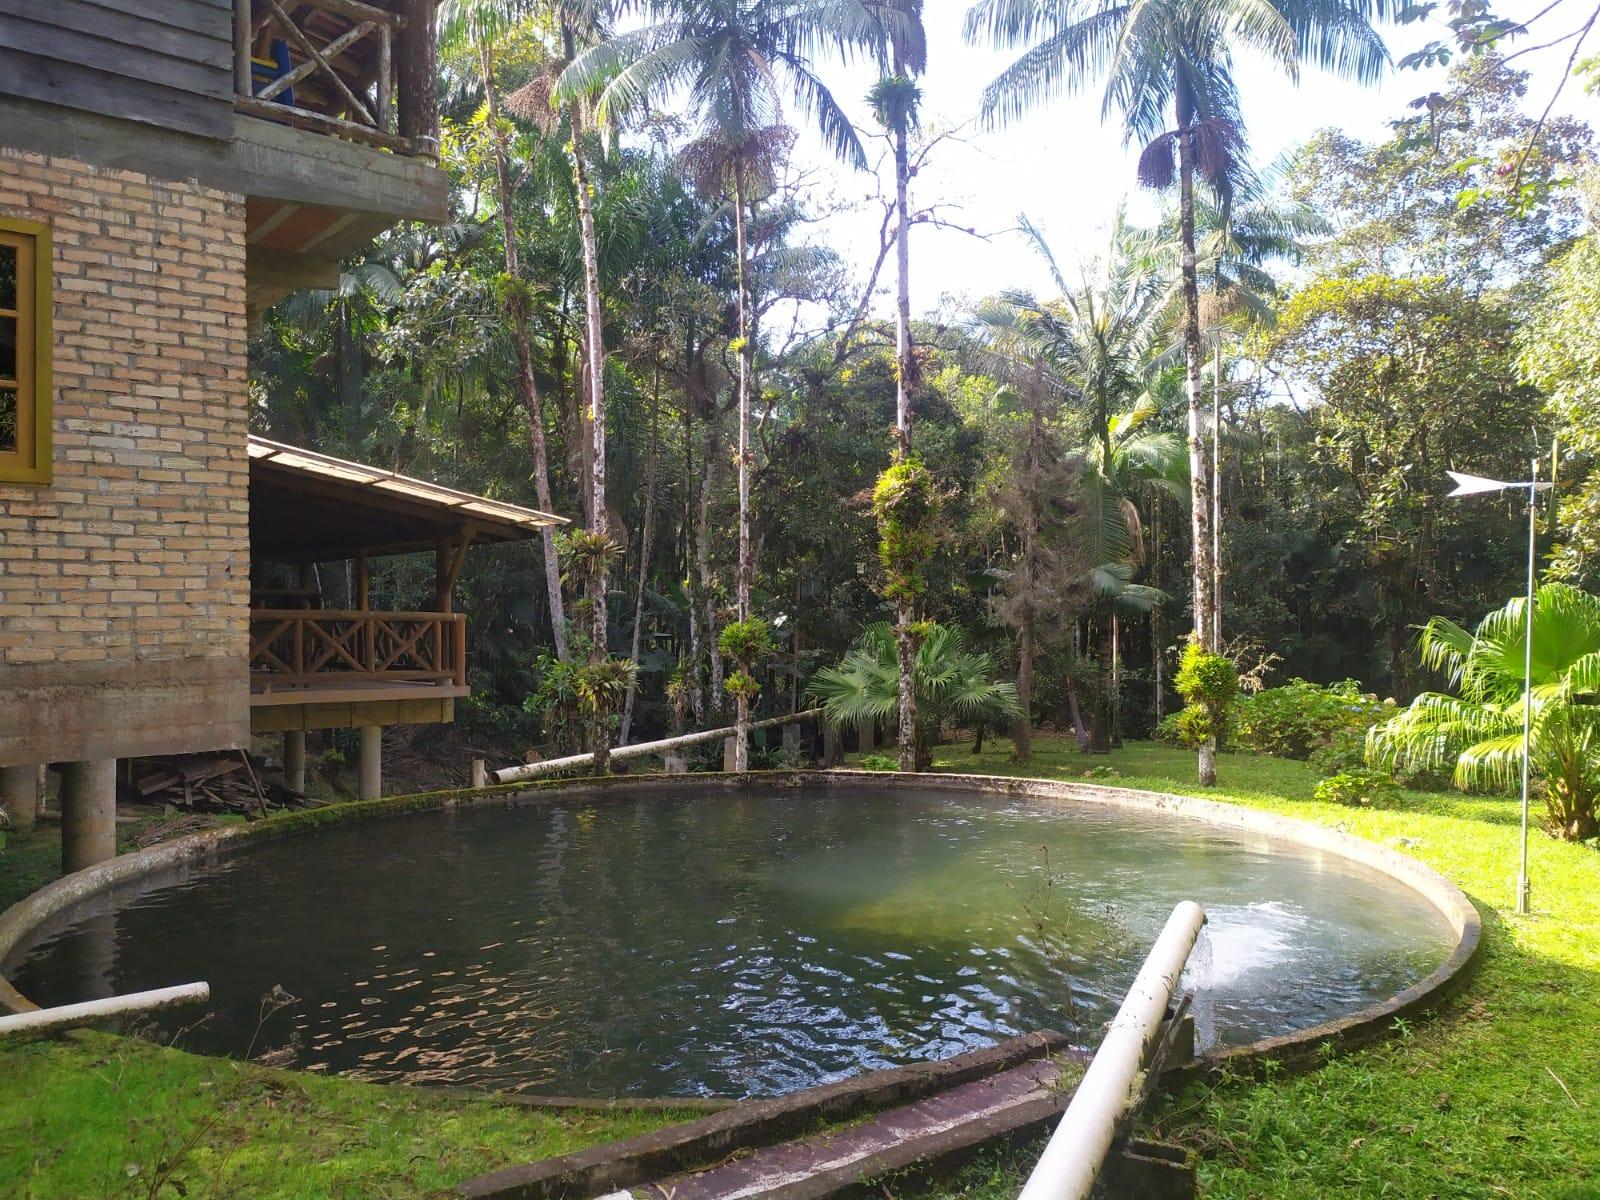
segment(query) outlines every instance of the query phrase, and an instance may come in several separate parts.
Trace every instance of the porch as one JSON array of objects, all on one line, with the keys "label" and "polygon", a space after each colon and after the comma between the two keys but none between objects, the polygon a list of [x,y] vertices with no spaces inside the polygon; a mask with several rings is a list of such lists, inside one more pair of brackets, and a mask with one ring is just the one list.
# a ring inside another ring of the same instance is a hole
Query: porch
[{"label": "porch", "polygon": [[[454,607],[454,591],[470,548],[526,540],[565,520],[542,512],[253,436],[249,444],[251,533],[250,700],[252,734],[284,734],[284,758],[292,786],[303,787],[306,732],[351,727],[362,731],[361,793],[377,795],[381,784],[377,758],[384,726],[452,722],[455,701],[469,696],[467,621]],[[373,606],[372,564],[376,558],[420,552],[433,555],[432,599],[430,607],[386,610]]]}]

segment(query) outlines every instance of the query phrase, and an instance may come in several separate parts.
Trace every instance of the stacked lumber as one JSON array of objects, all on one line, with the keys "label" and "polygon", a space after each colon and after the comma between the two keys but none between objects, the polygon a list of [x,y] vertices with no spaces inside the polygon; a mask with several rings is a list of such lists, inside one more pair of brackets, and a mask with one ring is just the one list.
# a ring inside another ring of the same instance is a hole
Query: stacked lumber
[{"label": "stacked lumber", "polygon": [[311,803],[307,797],[275,779],[264,778],[243,751],[162,756],[136,759],[132,763],[131,777],[133,792],[142,799],[198,813],[229,812],[262,816],[273,807],[300,807]]}]

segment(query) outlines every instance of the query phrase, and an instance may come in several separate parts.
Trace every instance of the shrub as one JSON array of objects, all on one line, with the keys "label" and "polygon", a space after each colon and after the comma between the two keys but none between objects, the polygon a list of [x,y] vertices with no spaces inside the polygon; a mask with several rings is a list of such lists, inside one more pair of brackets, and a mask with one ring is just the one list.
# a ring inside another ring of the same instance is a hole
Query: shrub
[{"label": "shrub", "polygon": [[1314,794],[1314,800],[1356,807],[1379,806],[1398,799],[1398,788],[1391,778],[1380,771],[1361,769],[1333,775],[1317,784]]},{"label": "shrub", "polygon": [[1236,665],[1227,656],[1207,651],[1193,639],[1186,644],[1173,685],[1186,702],[1186,706],[1178,715],[1173,727],[1181,741],[1192,749],[1211,743],[1221,747],[1230,726],[1230,711],[1239,692],[1239,678]]},{"label": "shrub", "polygon": [[875,771],[897,771],[899,767],[898,759],[876,754],[867,754],[860,759],[858,765],[861,769]]},{"label": "shrub", "polygon": [[1297,677],[1281,687],[1267,688],[1238,702],[1230,733],[1236,747],[1282,757],[1305,760],[1315,752],[1337,744],[1342,748],[1330,765],[1335,770],[1364,764],[1363,756],[1350,757],[1347,733],[1354,732],[1364,739],[1365,730],[1393,713],[1393,709],[1370,693],[1364,693],[1354,679],[1322,687]]}]

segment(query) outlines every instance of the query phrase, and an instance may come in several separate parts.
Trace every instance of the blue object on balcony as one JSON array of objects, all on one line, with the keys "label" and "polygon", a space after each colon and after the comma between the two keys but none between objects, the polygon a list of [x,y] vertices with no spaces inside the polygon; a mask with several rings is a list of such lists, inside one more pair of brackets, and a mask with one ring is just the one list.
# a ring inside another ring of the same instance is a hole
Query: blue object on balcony
[{"label": "blue object on balcony", "polygon": [[[270,58],[251,57],[251,74],[254,93],[259,94],[266,86],[289,72],[292,66],[287,43],[281,39],[274,39],[269,46]],[[291,86],[273,97],[274,101],[290,106],[294,105],[294,92]]]}]

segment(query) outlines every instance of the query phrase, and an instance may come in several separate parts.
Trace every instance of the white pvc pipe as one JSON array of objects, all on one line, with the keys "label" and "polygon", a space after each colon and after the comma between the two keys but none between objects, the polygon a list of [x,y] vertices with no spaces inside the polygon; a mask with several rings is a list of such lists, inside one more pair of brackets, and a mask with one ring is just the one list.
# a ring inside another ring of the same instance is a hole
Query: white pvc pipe
[{"label": "white pvc pipe", "polygon": [[193,1003],[203,1003],[210,999],[209,985],[205,981],[0,1016],[0,1037],[44,1034],[94,1024],[104,1020],[151,1012]]},{"label": "white pvc pipe", "polygon": [[[614,759],[663,754],[686,746],[735,736],[736,727],[731,726],[652,742],[632,744],[613,748],[609,756]],[[591,752],[496,770],[491,774],[497,783],[516,782],[564,770],[590,765],[594,757]],[[821,708],[752,722],[748,727],[751,731],[795,723],[821,714]]]},{"label": "white pvc pipe", "polygon": [[1203,909],[1191,900],[1177,905],[1143,965],[1050,1140],[1020,1194],[1020,1200],[1084,1200],[1089,1196],[1112,1144],[1118,1124],[1135,1099],[1137,1078],[1148,1056],[1186,962],[1206,919]]}]

